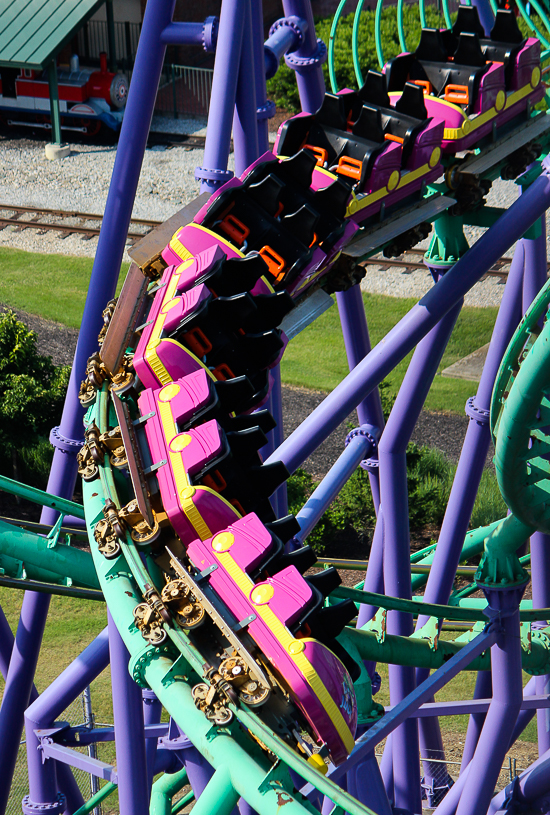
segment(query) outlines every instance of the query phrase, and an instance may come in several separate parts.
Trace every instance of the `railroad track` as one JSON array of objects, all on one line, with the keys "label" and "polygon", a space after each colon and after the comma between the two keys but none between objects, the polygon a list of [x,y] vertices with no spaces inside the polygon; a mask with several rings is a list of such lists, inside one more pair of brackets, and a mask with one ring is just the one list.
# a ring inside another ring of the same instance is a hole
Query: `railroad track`
[{"label": "railroad track", "polygon": [[[49,231],[56,231],[61,239],[71,234],[80,234],[85,241],[98,236],[100,231],[103,216],[99,214],[20,206],[0,203],[0,229],[10,226],[15,227],[16,231],[22,231],[26,229],[34,229],[44,234]],[[129,243],[139,240],[161,222],[156,220],[138,219],[132,219],[127,237]]]},{"label": "railroad track", "polygon": [[[398,258],[388,259],[381,255],[376,255],[365,261],[363,265],[368,266],[370,265],[387,268],[403,268],[404,273],[411,272],[419,269],[426,270],[426,265],[422,262],[406,259],[409,256],[423,258],[426,250],[411,249]],[[486,272],[486,276],[498,277],[503,280],[507,277],[512,258],[510,257],[502,257]],[[550,277],[550,264],[548,264],[548,273]]]},{"label": "railroad track", "polygon": [[[0,229],[10,226],[15,227],[16,231],[22,231],[26,229],[34,229],[39,232],[56,231],[61,239],[71,234],[80,234],[85,241],[99,236],[103,215],[98,214],[20,206],[0,203]],[[416,270],[426,270],[425,264],[420,260],[425,254],[424,250],[412,249],[397,258],[387,259],[380,254],[374,256],[364,263],[365,266],[372,265],[388,268],[403,268],[404,273],[411,273]],[[154,228],[162,223],[161,221],[144,219],[131,219],[130,227],[140,231],[128,231],[128,245],[140,239]],[[499,277],[505,281],[512,258],[501,257],[485,275]],[[199,141],[200,137],[189,137],[189,140]]]}]

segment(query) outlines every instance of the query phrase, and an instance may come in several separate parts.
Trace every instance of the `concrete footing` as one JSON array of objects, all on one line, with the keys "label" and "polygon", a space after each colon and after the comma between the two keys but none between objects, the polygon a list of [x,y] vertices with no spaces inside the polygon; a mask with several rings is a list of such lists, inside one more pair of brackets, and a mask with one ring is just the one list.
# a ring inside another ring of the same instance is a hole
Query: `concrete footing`
[{"label": "concrete footing", "polygon": [[59,144],[47,143],[45,146],[45,154],[47,159],[51,160],[55,160],[62,159],[70,155],[71,149],[69,144]]}]

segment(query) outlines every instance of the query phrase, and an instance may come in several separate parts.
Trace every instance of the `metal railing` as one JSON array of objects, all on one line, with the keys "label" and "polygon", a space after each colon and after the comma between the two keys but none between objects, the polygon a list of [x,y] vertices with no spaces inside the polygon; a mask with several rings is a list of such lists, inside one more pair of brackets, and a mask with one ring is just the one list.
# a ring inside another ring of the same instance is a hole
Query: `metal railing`
[{"label": "metal railing", "polygon": [[[77,37],[78,47],[82,65],[88,65],[99,60],[99,56],[102,51],[109,52],[108,43],[107,21],[89,20],[79,31]],[[115,38],[115,47],[118,67],[126,71],[132,70],[141,30],[141,23],[114,22]]]},{"label": "metal railing", "polygon": [[213,69],[169,64],[165,64],[163,71],[155,105],[155,112],[171,115],[177,119],[179,115],[207,116],[209,108],[212,85]]}]

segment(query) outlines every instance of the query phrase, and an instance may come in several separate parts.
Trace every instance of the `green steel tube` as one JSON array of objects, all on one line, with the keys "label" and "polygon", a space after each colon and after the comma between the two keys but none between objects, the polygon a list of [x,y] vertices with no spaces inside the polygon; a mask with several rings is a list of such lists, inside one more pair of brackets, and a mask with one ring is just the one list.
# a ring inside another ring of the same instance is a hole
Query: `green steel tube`
[{"label": "green steel tube", "polygon": [[382,69],[384,65],[384,59],[381,41],[381,24],[383,5],[384,0],[377,0],[377,3],[375,17],[375,46],[380,69]]},{"label": "green steel tube", "polygon": [[340,2],[334,16],[329,36],[328,57],[328,69],[332,92],[337,93],[339,89],[336,77],[334,61],[335,43],[338,25],[344,8],[346,4],[347,0],[340,0]]},{"label": "green steel tube", "polygon": [[57,574],[63,577],[68,577],[76,584],[90,588],[99,588],[99,583],[95,571],[91,555],[87,552],[62,544],[58,544],[48,549],[49,543],[48,539],[6,523],[0,522],[0,554],[15,558],[27,564],[31,564],[50,573]]},{"label": "green steel tube", "polygon": [[184,809],[187,804],[194,800],[195,796],[192,790],[176,802],[171,811],[171,815],[176,815]]},{"label": "green steel tube", "polygon": [[4,476],[0,476],[0,489],[23,498],[37,504],[49,507],[54,509],[65,515],[73,515],[81,519],[85,518],[83,506],[69,500],[53,495],[39,489],[21,484],[18,482]]},{"label": "green steel tube", "polygon": [[[362,659],[376,662],[429,669],[437,669],[467,644],[466,642],[455,642],[438,639],[437,648],[433,647],[429,640],[413,637],[409,638],[395,635],[386,635],[383,642],[379,642],[378,637],[375,632],[346,627],[338,639],[345,648],[348,642],[356,648]],[[545,674],[550,668],[550,629],[544,629],[532,637],[529,649],[522,647],[522,666],[525,671],[532,674]],[[492,663],[489,650],[471,662],[465,670],[470,671],[489,670]]]},{"label": "green steel tube", "polygon": [[420,0],[419,5],[419,11],[421,26],[421,28],[426,28],[427,24],[425,12],[425,0]]},{"label": "green steel tube", "polygon": [[175,773],[165,773],[153,783],[151,792],[150,807],[150,815],[171,815],[172,811],[172,798],[178,792],[188,783],[188,777],[185,768]]},{"label": "green steel tube", "polygon": [[352,34],[352,54],[354,69],[359,89],[363,86],[364,82],[360,65],[359,52],[359,31],[361,15],[363,7],[364,0],[358,0],[358,2],[355,13]]},{"label": "green steel tube", "polygon": [[198,799],[193,808],[194,815],[211,815],[211,813],[216,813],[216,815],[230,815],[236,805],[240,797],[233,785],[230,771],[227,765],[222,765],[217,768],[212,777]]},{"label": "green steel tube", "polygon": [[7,577],[4,575],[0,577],[0,586],[9,588],[61,596],[65,596],[104,602],[104,597],[102,592],[90,589],[85,589],[41,582],[32,580],[19,579]]},{"label": "green steel tube", "polygon": [[108,782],[94,795],[79,808],[73,815],[85,815],[90,812],[109,796],[117,789],[117,785],[111,782]]},{"label": "green steel tube", "polygon": [[[229,768],[233,789],[261,815],[276,815],[280,812],[281,796],[284,792],[285,815],[303,815],[315,812],[307,800],[295,792],[287,767],[291,767],[351,815],[373,815],[371,810],[357,802],[332,782],[320,774],[279,739],[251,712],[241,709],[235,711],[236,717],[273,752],[284,760],[274,768],[256,741],[251,738],[235,723],[218,733],[212,731],[211,724],[195,706],[191,692],[192,672],[188,660],[180,658],[175,663],[169,655],[169,646],[152,647],[146,645],[140,633],[133,624],[133,609],[142,599],[136,584],[123,568],[117,571],[116,564],[124,561],[124,557],[108,562],[98,551],[90,527],[89,534],[96,569],[112,615],[131,656],[130,674],[141,677],[155,692],[159,700],[173,718],[179,723],[193,743],[215,769],[224,765]],[[104,499],[98,494],[97,481],[92,484],[83,482],[84,501],[89,519],[94,519],[101,511]],[[182,631],[170,628],[170,638],[177,634],[186,639]],[[270,770],[270,783],[265,783],[266,775]]]},{"label": "green steel tube", "polygon": [[[523,0],[517,0],[517,6],[523,18],[529,27],[536,35],[543,44],[545,48],[549,48],[550,44],[528,13]],[[530,0],[531,4],[549,31],[550,31],[550,24],[547,15],[536,0]],[[493,0],[491,0],[491,5],[493,5]]]},{"label": "green steel tube", "polygon": [[397,12],[398,34],[401,51],[407,51],[407,47],[405,38],[405,34],[403,22],[403,0],[398,0],[397,7]]},{"label": "green steel tube", "polygon": [[[473,530],[466,535],[464,544],[460,558],[461,562],[481,553],[484,551],[484,541],[498,526],[502,521],[502,519],[489,525]],[[422,587],[428,581],[425,575],[413,575],[411,582],[413,592]],[[416,561],[416,565],[432,565],[436,552],[435,547],[429,554],[420,560]]]}]

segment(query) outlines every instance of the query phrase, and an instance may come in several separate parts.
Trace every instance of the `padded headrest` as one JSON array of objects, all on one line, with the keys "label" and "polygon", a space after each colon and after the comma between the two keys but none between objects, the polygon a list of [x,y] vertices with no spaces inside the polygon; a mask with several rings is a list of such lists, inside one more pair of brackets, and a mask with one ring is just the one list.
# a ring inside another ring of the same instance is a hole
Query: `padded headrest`
[{"label": "padded headrest", "polygon": [[458,9],[456,21],[452,27],[453,34],[456,36],[463,32],[477,33],[480,38],[485,38],[485,32],[480,22],[477,7],[471,6],[460,5]]},{"label": "padded headrest", "polygon": [[482,51],[478,35],[474,33],[466,32],[460,32],[458,40],[458,45],[454,55],[454,61],[456,65],[462,65],[476,67],[483,67],[486,63],[485,57]]},{"label": "padded headrest", "polygon": [[416,59],[434,62],[447,62],[447,54],[443,40],[439,29],[425,28],[422,29],[420,41],[415,53]]},{"label": "padded headrest", "polygon": [[516,44],[520,44],[524,39],[518,26],[514,12],[512,10],[498,9],[497,12],[494,25],[491,31],[491,41],[498,42]]}]

